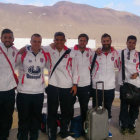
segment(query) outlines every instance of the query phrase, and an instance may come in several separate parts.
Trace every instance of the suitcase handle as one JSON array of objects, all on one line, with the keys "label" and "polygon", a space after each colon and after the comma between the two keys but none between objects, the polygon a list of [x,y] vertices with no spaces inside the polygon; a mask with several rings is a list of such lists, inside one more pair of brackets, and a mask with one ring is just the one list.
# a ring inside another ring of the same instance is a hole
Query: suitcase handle
[{"label": "suitcase handle", "polygon": [[98,94],[97,96],[98,92],[97,88],[98,84],[102,84],[102,90],[103,96],[102,94],[103,97],[102,108],[104,111],[104,82],[102,81],[100,81],[96,82],[96,108],[95,108],[97,112],[98,106]]}]

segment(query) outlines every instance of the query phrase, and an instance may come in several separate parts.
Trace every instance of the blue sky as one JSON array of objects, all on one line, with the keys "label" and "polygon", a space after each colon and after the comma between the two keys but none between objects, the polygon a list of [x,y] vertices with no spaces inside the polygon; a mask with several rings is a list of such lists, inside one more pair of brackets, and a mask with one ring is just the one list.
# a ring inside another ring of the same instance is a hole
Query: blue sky
[{"label": "blue sky", "polygon": [[[77,3],[86,4],[100,8],[105,8],[103,7],[110,8],[121,11],[125,11],[133,13],[140,16],[140,0],[67,0],[65,1],[69,1]],[[9,3],[14,3],[26,5],[45,6],[50,6],[54,4],[59,1],[63,1],[61,0],[0,0],[0,2]]]}]

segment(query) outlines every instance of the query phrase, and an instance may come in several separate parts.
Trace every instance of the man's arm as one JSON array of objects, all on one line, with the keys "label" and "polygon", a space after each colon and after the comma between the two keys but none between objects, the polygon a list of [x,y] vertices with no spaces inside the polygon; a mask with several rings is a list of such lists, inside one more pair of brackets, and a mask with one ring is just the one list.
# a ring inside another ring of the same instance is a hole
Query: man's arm
[{"label": "man's arm", "polygon": [[76,95],[77,91],[77,86],[79,77],[78,72],[78,63],[76,58],[74,54],[74,57],[72,59],[72,74],[73,86],[71,90],[71,93],[73,93],[73,95]]}]

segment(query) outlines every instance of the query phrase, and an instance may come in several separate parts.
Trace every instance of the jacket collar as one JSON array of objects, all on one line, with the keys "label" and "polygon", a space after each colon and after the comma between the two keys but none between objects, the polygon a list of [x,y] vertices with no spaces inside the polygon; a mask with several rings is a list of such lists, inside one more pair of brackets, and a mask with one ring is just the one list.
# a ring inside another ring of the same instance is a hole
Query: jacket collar
[{"label": "jacket collar", "polygon": [[[75,45],[74,48],[74,50],[79,50],[78,45]],[[89,49],[90,48],[85,48],[85,51],[88,51]]]},{"label": "jacket collar", "polygon": [[6,48],[4,44],[1,42],[0,41],[0,46],[1,46],[4,52],[5,52],[9,49],[13,49],[13,46],[12,46],[8,48]]}]

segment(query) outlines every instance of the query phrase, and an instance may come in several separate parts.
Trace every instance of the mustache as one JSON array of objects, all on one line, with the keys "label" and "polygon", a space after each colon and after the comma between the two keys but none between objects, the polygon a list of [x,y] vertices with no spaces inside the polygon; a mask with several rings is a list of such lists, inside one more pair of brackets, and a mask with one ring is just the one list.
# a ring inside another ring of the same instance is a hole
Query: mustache
[{"label": "mustache", "polygon": [[[5,41],[7,42],[4,42],[4,45],[9,48],[10,47],[14,45],[14,43],[9,41]],[[8,45],[6,44],[9,43]]]},{"label": "mustache", "polygon": [[12,45],[15,43],[8,41],[7,41],[5,42],[4,43],[4,44],[8,43]]},{"label": "mustache", "polygon": [[102,46],[111,46],[111,44],[105,44]]}]

